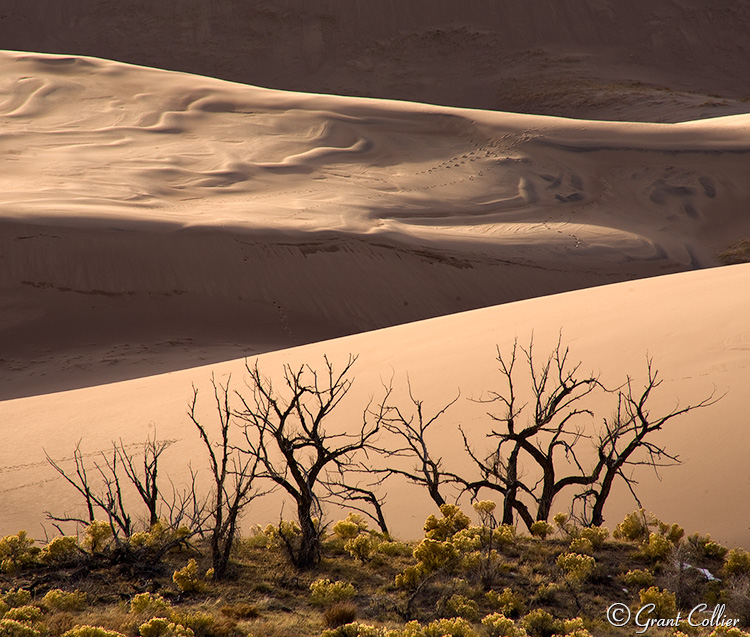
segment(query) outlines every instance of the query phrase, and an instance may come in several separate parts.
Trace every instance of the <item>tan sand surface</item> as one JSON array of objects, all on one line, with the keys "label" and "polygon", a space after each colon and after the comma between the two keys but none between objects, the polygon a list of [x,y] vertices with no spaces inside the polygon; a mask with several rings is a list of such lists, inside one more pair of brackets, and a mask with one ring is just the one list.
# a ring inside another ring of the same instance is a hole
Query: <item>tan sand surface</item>
[{"label": "tan sand surface", "polygon": [[[710,531],[718,541],[748,545],[750,541],[745,506],[748,494],[746,388],[750,381],[748,315],[750,299],[741,292],[749,283],[750,265],[737,265],[610,285],[447,316],[262,355],[258,359],[261,370],[276,375],[284,363],[321,365],[324,354],[340,366],[350,353],[358,354],[355,385],[331,424],[331,430],[360,422],[362,409],[370,397],[376,400],[382,395],[382,383],[393,379],[401,400],[407,372],[428,413],[449,401],[460,387],[462,399],[446,416],[435,438],[448,467],[466,472],[467,462],[456,435],[460,423],[477,442],[490,426],[485,406],[470,401],[500,387],[494,358],[496,345],[506,352],[515,337],[526,343],[533,328],[537,351],[544,352],[556,341],[559,330],[584,369],[600,371],[603,382],[616,385],[629,373],[637,384],[645,380],[647,353],[664,379],[653,404],[653,414],[700,400],[715,391],[724,397],[714,406],[689,414],[666,428],[659,440],[685,464],[661,470],[661,481],[646,469],[639,473],[639,492],[645,506],[666,520],[679,522],[689,530]],[[42,511],[74,511],[77,503],[72,491],[44,462],[42,447],[69,469],[71,451],[79,439],[89,462],[115,438],[129,445],[143,441],[155,428],[161,438],[177,441],[165,454],[165,470],[179,482],[188,459],[198,469],[206,464],[200,442],[186,415],[192,382],[199,388],[198,414],[213,427],[210,391],[211,373],[222,383],[232,374],[234,387],[241,388],[242,360],[106,385],[0,402],[4,444],[0,450],[0,470],[3,474],[1,532],[14,532],[23,527],[40,536]],[[388,485],[386,512],[397,535],[416,536],[423,520],[435,508],[417,488],[395,482]],[[607,525],[614,526],[634,505],[628,493],[615,492],[605,512]],[[244,521],[262,523],[279,519],[280,500],[256,502]],[[594,404],[595,416],[585,425],[593,432],[611,412],[611,404]]]},{"label": "tan sand surface", "polygon": [[648,121],[677,121],[748,112],[750,93],[748,78],[750,11],[745,3],[731,0],[532,0],[255,0],[251,2],[234,0],[127,0],[35,0],[31,2],[5,2],[0,20],[0,44],[3,48],[92,56],[187,72],[278,89],[398,99],[455,106],[598,119]]},{"label": "tan sand surface", "polygon": [[377,100],[281,92],[90,58],[7,52],[0,56],[1,163],[0,180],[0,397],[9,398],[135,377],[531,297],[718,264],[717,255],[735,241],[749,236],[747,158],[750,153],[749,116],[742,115],[678,124],[591,122]]}]

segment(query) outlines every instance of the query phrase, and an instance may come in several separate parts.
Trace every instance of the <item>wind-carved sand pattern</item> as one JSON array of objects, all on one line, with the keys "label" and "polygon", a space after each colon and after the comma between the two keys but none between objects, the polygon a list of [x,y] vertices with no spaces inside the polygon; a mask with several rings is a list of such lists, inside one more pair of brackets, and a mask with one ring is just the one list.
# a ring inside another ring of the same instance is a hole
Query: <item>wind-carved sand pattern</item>
[{"label": "wind-carved sand pattern", "polygon": [[[749,198],[744,158],[750,151],[747,115],[670,125],[591,122],[355,98],[287,93],[95,59],[3,52],[0,76],[0,216],[0,350],[0,396],[10,397],[137,376],[148,359],[150,373],[280,348],[485,306],[625,280],[716,265],[715,255],[739,236],[750,236],[750,218],[737,215]],[[139,351],[116,349],[138,343]]]}]

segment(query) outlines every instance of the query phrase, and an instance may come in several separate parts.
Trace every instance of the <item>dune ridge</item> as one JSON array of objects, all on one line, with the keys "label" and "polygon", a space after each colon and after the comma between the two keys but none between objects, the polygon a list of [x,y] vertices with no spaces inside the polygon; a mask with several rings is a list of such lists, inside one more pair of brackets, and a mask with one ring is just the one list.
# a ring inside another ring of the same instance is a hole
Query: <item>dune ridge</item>
[{"label": "dune ridge", "polygon": [[289,93],[91,58],[6,52],[0,74],[0,114],[4,118],[0,240],[4,262],[0,275],[4,315],[0,327],[2,398],[110,381],[294,345],[485,306],[608,283],[717,265],[717,253],[750,232],[744,210],[749,191],[742,159],[750,150],[746,115],[677,124],[591,122],[359,98]]}]

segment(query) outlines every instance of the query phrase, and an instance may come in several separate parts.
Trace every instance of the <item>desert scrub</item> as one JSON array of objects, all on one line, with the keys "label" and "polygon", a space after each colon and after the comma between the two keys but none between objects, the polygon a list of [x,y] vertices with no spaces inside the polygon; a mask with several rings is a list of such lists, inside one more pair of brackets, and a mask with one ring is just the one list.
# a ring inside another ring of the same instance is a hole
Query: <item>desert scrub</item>
[{"label": "desert scrub", "polygon": [[[321,633],[321,637],[386,637],[386,633],[381,629],[365,624],[361,624],[354,622],[331,629],[325,630]],[[388,633],[387,637],[391,637],[392,633]]]},{"label": "desert scrub", "polygon": [[27,537],[26,531],[20,531],[16,534],[3,537],[0,541],[0,571],[7,574],[11,574],[34,563],[41,550],[34,546],[34,540]]},{"label": "desert scrub", "polygon": [[654,576],[649,570],[636,569],[634,570],[630,570],[622,576],[623,582],[628,586],[634,588],[644,588],[652,586],[654,581]]},{"label": "desert scrub", "polygon": [[525,604],[522,596],[518,595],[510,588],[505,588],[500,594],[495,591],[489,591],[485,596],[490,605],[494,608],[500,610],[506,617],[516,618],[521,616],[525,611]]},{"label": "desert scrub", "polygon": [[186,566],[181,569],[175,570],[172,577],[173,581],[181,591],[185,593],[200,592],[206,589],[206,581],[200,577],[196,560],[192,557]]},{"label": "desert scrub", "polygon": [[147,616],[151,618],[156,617],[168,617],[171,611],[171,604],[160,595],[153,595],[150,593],[142,593],[134,596],[131,601],[130,606],[130,613],[142,617]]},{"label": "desert scrub", "polygon": [[541,609],[537,609],[528,613],[521,621],[522,625],[531,637],[552,637],[553,635],[564,634],[564,625],[563,621],[555,618],[547,612]]},{"label": "desert scrub", "polygon": [[333,532],[338,539],[347,540],[355,538],[362,533],[367,532],[368,527],[367,522],[363,519],[361,515],[354,513],[349,513],[347,517],[343,520],[338,521],[333,527]]},{"label": "desert scrub", "polygon": [[408,622],[401,631],[394,631],[391,633],[387,633],[387,637],[478,637],[477,633],[469,622],[461,618],[455,618],[451,619],[442,619],[431,622],[427,626],[422,626],[416,621]]},{"label": "desert scrub", "polygon": [[455,505],[445,504],[440,506],[440,510],[443,517],[439,519],[435,515],[430,515],[426,520],[424,525],[425,537],[432,540],[446,540],[456,534],[457,532],[470,526],[471,520]]},{"label": "desert scrub", "polygon": [[13,620],[31,624],[38,622],[42,617],[42,611],[37,606],[27,605],[9,609],[4,615],[3,619]]},{"label": "desert scrub", "polygon": [[324,611],[323,617],[325,624],[328,628],[335,628],[352,623],[357,619],[358,612],[357,608],[353,603],[347,602],[340,602],[332,605]]},{"label": "desert scrub", "polygon": [[712,540],[709,533],[705,536],[696,533],[690,536],[689,535],[687,542],[695,548],[699,554],[711,558],[720,559],[722,560],[727,556],[728,548]]},{"label": "desert scrub", "polygon": [[640,608],[644,608],[648,605],[654,605],[648,614],[648,619],[665,619],[674,618],[677,612],[676,599],[675,594],[667,590],[661,590],[655,586],[639,591],[640,603]]},{"label": "desert scrub", "polygon": [[548,604],[553,602],[560,591],[560,586],[552,581],[548,583],[543,583],[539,585],[534,596],[535,601]]},{"label": "desert scrub", "polygon": [[531,526],[529,530],[532,536],[537,537],[543,540],[554,532],[554,527],[546,521],[535,521]]},{"label": "desert scrub", "polygon": [[655,561],[663,561],[671,554],[674,548],[674,545],[668,538],[654,532],[650,533],[648,542],[643,545],[642,550],[645,555]]},{"label": "desert scrub", "polygon": [[28,605],[31,601],[31,594],[28,590],[22,589],[17,589],[13,588],[3,594],[0,598],[9,608],[13,608]]},{"label": "desert scrub", "polygon": [[116,631],[107,630],[103,628],[87,625],[81,625],[83,626],[78,626],[64,633],[61,637],[126,637],[123,634]]},{"label": "desert scrub", "polygon": [[163,618],[153,618],[139,627],[139,634],[143,637],[194,637],[193,631],[185,626],[171,622]]},{"label": "desert scrub", "polygon": [[322,578],[316,580],[310,584],[310,603],[315,606],[323,607],[330,606],[335,603],[345,601],[350,599],[356,595],[356,589],[352,584],[341,581],[332,582],[327,578]]},{"label": "desert scrub", "polygon": [[613,536],[616,539],[625,539],[633,541],[641,541],[646,540],[648,536],[650,523],[643,509],[627,514],[624,519],[615,529]]},{"label": "desert scrub", "polygon": [[38,630],[26,623],[17,620],[6,618],[0,619],[0,637],[39,637],[40,633]]},{"label": "desert scrub", "polygon": [[111,542],[113,535],[111,527],[107,522],[94,520],[85,530],[83,543],[86,548],[93,552],[100,552],[105,550]]},{"label": "desert scrub", "polygon": [[443,615],[449,618],[462,618],[473,622],[478,621],[480,616],[478,603],[462,595],[454,594],[445,601]]},{"label": "desert scrub", "polygon": [[582,537],[577,537],[572,540],[569,547],[569,551],[572,553],[576,553],[582,555],[592,555],[594,551],[594,546],[592,542],[588,538]]},{"label": "desert scrub", "polygon": [[749,553],[743,549],[732,549],[727,553],[724,565],[724,569],[728,575],[750,575],[750,553]]},{"label": "desert scrub", "polygon": [[72,592],[67,592],[60,589],[52,589],[42,598],[42,605],[49,610],[58,611],[82,611],[86,609],[87,605],[87,597],[86,593],[78,591]]},{"label": "desert scrub", "polygon": [[484,627],[488,637],[526,637],[527,633],[524,629],[516,625],[513,620],[500,613],[494,613],[483,618],[481,623]]},{"label": "desert scrub", "polygon": [[452,543],[429,539],[423,539],[413,552],[414,557],[418,562],[418,566],[422,568],[425,572],[430,573],[442,568],[448,567],[456,563],[460,553]]},{"label": "desert scrub", "polygon": [[556,563],[558,567],[569,578],[580,583],[586,580],[593,572],[595,565],[595,560],[592,556],[573,553],[564,553],[557,557]]},{"label": "desert scrub", "polygon": [[53,564],[62,565],[77,561],[81,556],[83,552],[78,544],[78,538],[75,536],[59,536],[51,540],[41,551],[39,557],[41,561],[47,564]]},{"label": "desert scrub", "polygon": [[346,540],[344,547],[345,551],[354,558],[364,563],[370,560],[377,548],[378,540],[374,537],[368,534],[362,534]]},{"label": "desert scrub", "polygon": [[595,549],[601,548],[609,537],[610,533],[606,527],[596,526],[587,527],[580,530],[580,537],[589,540]]}]

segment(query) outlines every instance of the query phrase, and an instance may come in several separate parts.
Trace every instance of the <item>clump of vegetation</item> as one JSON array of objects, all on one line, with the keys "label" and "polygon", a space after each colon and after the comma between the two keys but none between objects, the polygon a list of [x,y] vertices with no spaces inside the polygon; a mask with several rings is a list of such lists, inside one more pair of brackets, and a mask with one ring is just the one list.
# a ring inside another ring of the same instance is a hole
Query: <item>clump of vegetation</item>
[{"label": "clump of vegetation", "polygon": [[310,584],[310,603],[316,606],[326,607],[338,602],[342,602],[353,598],[356,594],[356,588],[350,583],[339,581],[332,582],[327,578],[322,578],[316,580]]},{"label": "clump of vegetation", "polygon": [[674,618],[677,613],[677,607],[675,594],[666,590],[660,590],[656,585],[639,592],[641,608],[653,604],[653,609],[649,613],[651,619],[665,619]]},{"label": "clump of vegetation", "polygon": [[592,574],[595,566],[595,560],[592,556],[575,553],[564,553],[557,557],[556,564],[567,577],[575,582],[582,583]]},{"label": "clump of vegetation", "polygon": [[731,549],[726,555],[724,566],[724,570],[730,575],[738,576],[739,575],[750,575],[750,552],[743,549]]},{"label": "clump of vegetation", "polygon": [[529,530],[532,536],[541,538],[543,540],[554,532],[554,527],[546,521],[535,521],[531,526]]},{"label": "clump of vegetation", "polygon": [[623,575],[623,580],[626,585],[630,587],[641,588],[646,588],[652,586],[654,581],[654,575],[650,571],[641,569],[630,570]]},{"label": "clump of vegetation", "polygon": [[500,610],[506,616],[512,618],[519,618],[525,611],[525,604],[522,596],[517,594],[510,588],[506,588],[500,593],[491,590],[485,595],[492,608]]},{"label": "clump of vegetation", "polygon": [[206,589],[206,582],[204,578],[200,576],[197,563],[195,559],[191,558],[186,566],[181,569],[175,570],[172,577],[174,582],[182,592],[188,593],[201,592]]}]

